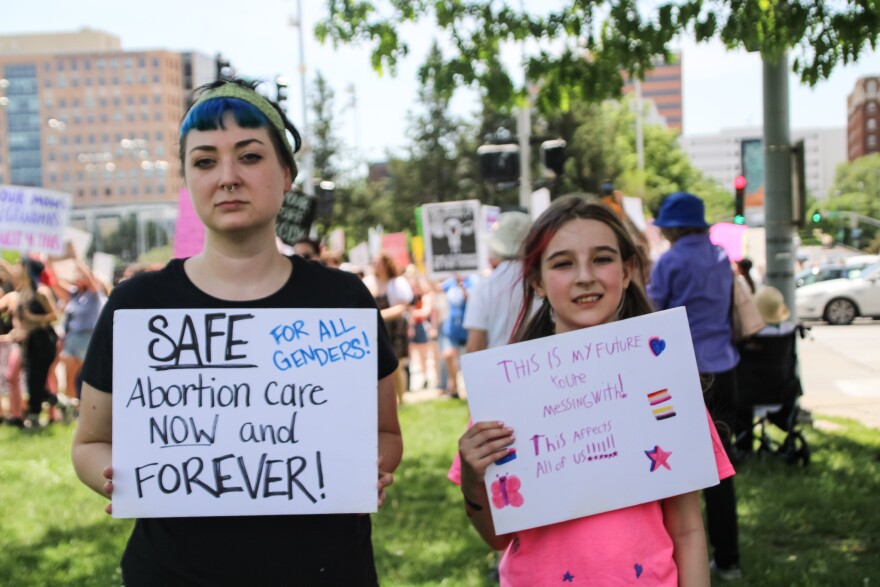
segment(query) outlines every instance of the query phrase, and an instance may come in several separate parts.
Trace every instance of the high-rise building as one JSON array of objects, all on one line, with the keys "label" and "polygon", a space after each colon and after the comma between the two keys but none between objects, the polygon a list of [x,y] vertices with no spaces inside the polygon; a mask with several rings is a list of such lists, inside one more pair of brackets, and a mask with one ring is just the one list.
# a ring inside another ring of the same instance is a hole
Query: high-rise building
[{"label": "high-rise building", "polygon": [[851,161],[865,155],[880,152],[880,129],[878,129],[878,119],[880,119],[880,111],[878,89],[880,85],[880,76],[873,76],[859,79],[847,100],[848,110],[848,126],[847,130],[848,158]]},{"label": "high-rise building", "polygon": [[69,33],[0,36],[0,183],[41,187],[71,193],[74,209],[132,205],[176,204],[182,182],[177,151],[177,130],[186,105],[186,98],[192,88],[213,78],[213,60],[203,55],[162,50],[122,51],[118,37],[87,29]]},{"label": "high-rise building", "polygon": [[[677,54],[674,63],[658,62],[653,69],[646,73],[645,78],[640,84],[642,100],[652,102],[667,127],[683,132],[682,61],[682,54]],[[624,94],[633,94],[636,90],[636,83],[631,80],[625,80]]]}]

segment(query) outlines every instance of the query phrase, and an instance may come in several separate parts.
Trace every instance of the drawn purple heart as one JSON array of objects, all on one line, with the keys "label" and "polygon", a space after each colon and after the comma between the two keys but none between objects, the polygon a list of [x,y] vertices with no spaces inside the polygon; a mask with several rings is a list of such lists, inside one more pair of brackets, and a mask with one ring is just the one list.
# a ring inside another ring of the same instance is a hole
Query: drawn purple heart
[{"label": "drawn purple heart", "polygon": [[636,573],[636,577],[639,578],[643,571],[643,566],[637,563],[634,566],[634,568]]},{"label": "drawn purple heart", "polygon": [[666,346],[666,341],[658,337],[651,337],[649,340],[649,346],[654,356],[658,356],[665,350]]}]

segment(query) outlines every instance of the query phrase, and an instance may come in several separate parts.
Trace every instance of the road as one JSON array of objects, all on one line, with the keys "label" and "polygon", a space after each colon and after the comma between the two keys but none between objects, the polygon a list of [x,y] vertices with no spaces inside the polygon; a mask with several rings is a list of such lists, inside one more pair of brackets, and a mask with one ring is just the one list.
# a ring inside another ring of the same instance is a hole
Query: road
[{"label": "road", "polygon": [[[880,430],[880,321],[859,319],[849,326],[832,326],[819,322],[810,324],[812,328],[807,339],[799,340],[799,359],[804,395],[801,399],[801,406],[813,412],[815,416],[826,415],[850,418]],[[404,402],[409,403],[439,398],[439,391],[432,388],[421,390],[422,378],[415,361],[412,362],[413,380],[417,390],[406,394]]]},{"label": "road", "polygon": [[799,358],[804,395],[801,399],[801,405],[817,414],[846,417],[859,421],[866,425],[880,429],[880,321],[860,320],[848,326],[830,326],[823,323],[814,324],[807,339],[799,341]]}]

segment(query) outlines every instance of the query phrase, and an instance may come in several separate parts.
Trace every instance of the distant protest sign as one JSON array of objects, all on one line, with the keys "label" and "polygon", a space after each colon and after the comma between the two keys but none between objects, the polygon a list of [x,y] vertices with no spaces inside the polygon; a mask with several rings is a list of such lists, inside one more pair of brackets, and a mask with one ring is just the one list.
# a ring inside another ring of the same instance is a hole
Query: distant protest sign
[{"label": "distant protest sign", "polygon": [[200,253],[204,247],[205,228],[195,211],[187,188],[182,188],[179,193],[178,200],[178,211],[175,226],[173,249],[174,258],[185,258],[194,256]]},{"label": "distant protest sign", "polygon": [[477,199],[460,201],[426,204],[422,206],[422,225],[425,232],[425,264],[430,277],[440,277],[448,275],[475,273],[486,267],[488,262],[485,244],[481,236],[484,221],[480,203]]},{"label": "distant protest sign", "polygon": [[308,236],[317,211],[317,202],[316,198],[297,191],[292,191],[285,193],[280,211],[276,220],[276,234],[286,245],[293,245],[298,239]]},{"label": "distant protest sign", "polygon": [[461,356],[461,361],[473,421],[501,421],[515,430],[515,451],[488,467],[485,478],[496,532],[500,534],[536,527],[657,500],[718,484],[718,476],[703,397],[685,310],[680,307],[650,315]]},{"label": "distant protest sign", "polygon": [[363,513],[377,510],[377,313],[370,309],[196,309],[118,310],[114,317],[113,419],[114,518],[297,514]]},{"label": "distant protest sign", "polygon": [[411,261],[407,241],[406,234],[401,231],[396,233],[383,233],[381,236],[381,250],[387,253],[394,261],[396,266],[401,273],[411,264]]},{"label": "distant protest sign", "polygon": [[40,188],[9,185],[0,185],[0,250],[11,250],[23,253],[44,253],[51,255],[60,256],[64,254],[64,229],[68,225],[71,206],[70,194]]}]

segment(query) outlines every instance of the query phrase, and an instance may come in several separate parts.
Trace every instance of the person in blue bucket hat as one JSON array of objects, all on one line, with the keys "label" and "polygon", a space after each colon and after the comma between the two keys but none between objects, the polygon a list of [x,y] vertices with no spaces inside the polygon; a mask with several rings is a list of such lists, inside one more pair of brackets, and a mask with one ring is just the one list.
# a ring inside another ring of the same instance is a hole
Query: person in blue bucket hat
[{"label": "person in blue bucket hat", "polygon": [[[654,224],[661,229],[661,233],[671,244],[671,248],[659,258],[652,269],[648,292],[657,311],[682,306],[686,307],[698,367],[704,387],[704,397],[728,455],[732,453],[730,442],[735,431],[737,383],[735,370],[740,358],[733,342],[731,311],[734,274],[725,250],[710,241],[703,202],[696,194],[677,192],[664,197]],[[734,579],[742,576],[738,547],[738,523],[733,477],[728,477],[718,485],[704,490],[706,506],[708,536],[713,555],[710,568],[721,579]]]},{"label": "person in blue bucket hat", "polygon": [[658,216],[653,223],[660,228],[698,228],[707,229],[711,226],[704,220],[705,210],[703,201],[699,197],[687,192],[676,192],[665,197],[660,206]]}]

